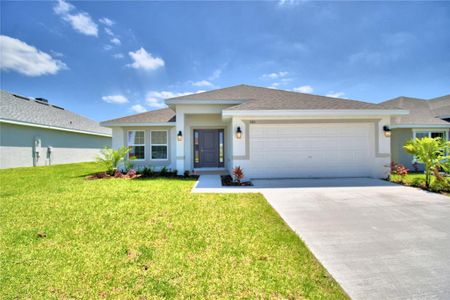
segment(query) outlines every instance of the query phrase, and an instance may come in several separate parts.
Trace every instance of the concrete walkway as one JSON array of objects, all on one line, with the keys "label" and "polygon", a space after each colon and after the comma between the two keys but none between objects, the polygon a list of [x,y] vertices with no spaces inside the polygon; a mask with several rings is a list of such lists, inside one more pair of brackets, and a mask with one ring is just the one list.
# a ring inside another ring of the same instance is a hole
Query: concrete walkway
[{"label": "concrete walkway", "polygon": [[201,176],[193,192],[224,193],[261,192],[285,221],[302,239],[318,259],[349,295],[354,299],[450,299],[450,197],[426,192],[418,189],[393,184],[385,181],[365,178],[323,179],[254,180],[254,187],[220,187],[220,176],[212,177]]}]

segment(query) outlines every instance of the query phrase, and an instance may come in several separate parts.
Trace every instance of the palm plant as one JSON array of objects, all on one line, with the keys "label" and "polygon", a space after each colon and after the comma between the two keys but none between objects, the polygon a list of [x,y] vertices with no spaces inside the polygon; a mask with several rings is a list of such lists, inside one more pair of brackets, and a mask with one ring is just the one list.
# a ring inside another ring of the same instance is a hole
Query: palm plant
[{"label": "palm plant", "polygon": [[101,150],[100,154],[97,158],[97,162],[98,162],[104,165],[108,174],[113,175],[117,169],[119,164],[122,160],[125,160],[127,155],[130,150],[128,147],[122,147],[116,150],[112,149],[108,147],[106,147],[102,150]]},{"label": "palm plant", "polygon": [[427,188],[430,188],[431,174],[433,172],[438,173],[438,170],[443,167],[446,168],[448,164],[449,155],[448,157],[447,155],[450,143],[445,141],[438,137],[436,138],[425,137],[423,138],[418,138],[410,140],[405,144],[403,148],[409,153],[415,156],[415,158],[419,163],[423,163],[425,168],[425,183]]}]

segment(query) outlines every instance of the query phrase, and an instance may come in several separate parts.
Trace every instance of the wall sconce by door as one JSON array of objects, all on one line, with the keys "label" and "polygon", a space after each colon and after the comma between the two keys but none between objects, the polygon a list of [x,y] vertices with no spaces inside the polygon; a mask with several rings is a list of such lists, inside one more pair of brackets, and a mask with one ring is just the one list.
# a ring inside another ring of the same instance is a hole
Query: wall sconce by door
[{"label": "wall sconce by door", "polygon": [[237,139],[241,139],[242,136],[242,132],[240,126],[238,126],[236,132],[236,137]]},{"label": "wall sconce by door", "polygon": [[182,131],[179,131],[177,135],[177,139],[178,141],[182,141],[183,137],[182,136]]},{"label": "wall sconce by door", "polygon": [[391,128],[390,130],[389,126],[385,125],[384,127],[383,125],[383,129],[385,137],[391,137]]}]

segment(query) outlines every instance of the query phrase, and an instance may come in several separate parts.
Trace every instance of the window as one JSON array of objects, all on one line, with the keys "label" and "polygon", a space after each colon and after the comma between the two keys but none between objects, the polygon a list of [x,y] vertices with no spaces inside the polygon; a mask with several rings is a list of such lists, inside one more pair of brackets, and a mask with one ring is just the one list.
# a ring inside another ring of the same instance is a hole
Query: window
[{"label": "window", "polygon": [[445,131],[415,131],[414,134],[414,138],[418,138],[429,137],[434,138],[439,137],[443,139],[447,139],[447,136]]},{"label": "window", "polygon": [[151,159],[154,160],[167,160],[168,158],[168,132],[166,131],[151,131]]},{"label": "window", "polygon": [[130,152],[128,154],[129,157],[134,157],[138,160],[144,160],[145,158],[145,135],[144,131],[128,131],[128,147],[130,148]]}]

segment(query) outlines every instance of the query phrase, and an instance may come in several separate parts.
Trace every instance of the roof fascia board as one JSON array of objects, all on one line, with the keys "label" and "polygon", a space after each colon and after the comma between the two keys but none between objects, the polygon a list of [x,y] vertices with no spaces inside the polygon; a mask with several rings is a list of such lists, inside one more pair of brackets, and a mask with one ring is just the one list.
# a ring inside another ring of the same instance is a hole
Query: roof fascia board
[{"label": "roof fascia board", "polygon": [[145,122],[139,123],[119,122],[101,122],[100,125],[107,127],[125,127],[140,126],[153,127],[157,126],[160,127],[164,126],[168,126],[173,127],[171,126],[176,126],[176,123],[174,122],[163,122],[155,123]]},{"label": "roof fascia board", "polygon": [[393,129],[407,129],[411,128],[415,129],[417,128],[422,129],[441,128],[450,128],[450,122],[448,125],[444,124],[436,124],[432,125],[428,124],[414,125],[402,124],[404,125],[391,125],[390,128]]},{"label": "roof fascia board", "polygon": [[81,130],[65,128],[54,126],[39,124],[20,121],[6,119],[0,118],[0,123],[4,123],[18,125],[33,127],[49,129],[78,133],[86,134],[91,135],[102,136],[106,137],[110,137],[113,135],[93,132]]},{"label": "roof fascia board", "polygon": [[222,115],[224,117],[231,117],[235,116],[246,117],[255,117],[259,116],[264,117],[298,117],[321,116],[368,116],[405,115],[410,112],[407,110],[386,110],[382,109],[376,110],[364,110],[361,109],[357,110],[223,110]]}]

